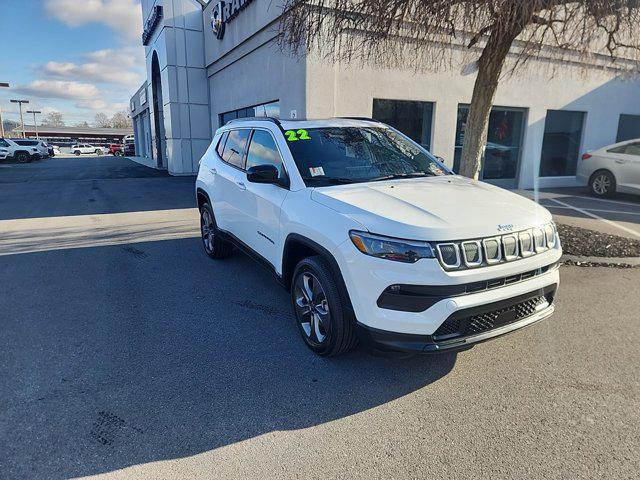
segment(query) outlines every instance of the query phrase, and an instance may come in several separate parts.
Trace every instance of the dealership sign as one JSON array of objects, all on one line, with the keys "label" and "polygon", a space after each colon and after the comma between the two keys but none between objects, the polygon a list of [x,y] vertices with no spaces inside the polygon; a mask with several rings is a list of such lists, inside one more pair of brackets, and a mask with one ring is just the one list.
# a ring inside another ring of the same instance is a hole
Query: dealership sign
[{"label": "dealership sign", "polygon": [[250,4],[253,0],[230,0],[224,1],[220,0],[214,7],[211,14],[211,25],[214,33],[218,39],[222,39],[225,31],[225,25],[236,17],[246,6]]},{"label": "dealership sign", "polygon": [[145,47],[149,42],[155,30],[163,17],[163,7],[160,5],[155,5],[149,17],[145,23],[144,28],[142,35],[142,42]]}]

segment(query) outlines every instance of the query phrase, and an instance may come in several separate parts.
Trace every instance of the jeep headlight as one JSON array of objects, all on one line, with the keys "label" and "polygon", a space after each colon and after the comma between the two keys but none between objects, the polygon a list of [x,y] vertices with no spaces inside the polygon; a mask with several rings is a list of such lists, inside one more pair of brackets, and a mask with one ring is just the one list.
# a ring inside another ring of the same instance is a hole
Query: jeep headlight
[{"label": "jeep headlight", "polygon": [[435,253],[433,248],[429,242],[399,239],[357,231],[351,231],[350,236],[351,240],[358,250],[367,255],[394,261],[409,263],[414,263],[423,258],[435,258]]}]

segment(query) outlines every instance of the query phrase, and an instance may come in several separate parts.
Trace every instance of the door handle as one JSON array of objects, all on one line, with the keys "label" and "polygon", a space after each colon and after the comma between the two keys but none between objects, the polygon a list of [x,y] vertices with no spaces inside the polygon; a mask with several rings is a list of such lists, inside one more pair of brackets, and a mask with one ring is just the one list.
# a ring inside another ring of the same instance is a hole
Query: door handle
[{"label": "door handle", "polygon": [[626,163],[626,160],[622,159],[615,159],[615,162],[619,164],[623,164]]},{"label": "door handle", "polygon": [[213,168],[209,168],[210,172],[211,173],[215,175],[216,173],[217,175],[217,169]]},{"label": "door handle", "polygon": [[239,181],[235,183],[237,184],[237,186],[242,190],[246,190],[246,186],[243,182]]}]

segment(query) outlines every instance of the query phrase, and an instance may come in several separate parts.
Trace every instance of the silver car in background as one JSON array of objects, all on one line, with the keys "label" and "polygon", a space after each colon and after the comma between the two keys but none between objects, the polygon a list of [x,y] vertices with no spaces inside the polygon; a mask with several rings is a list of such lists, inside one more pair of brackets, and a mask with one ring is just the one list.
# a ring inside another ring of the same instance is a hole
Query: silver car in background
[{"label": "silver car in background", "polygon": [[635,194],[640,195],[640,138],[621,142],[585,153],[578,165],[577,172],[577,179],[588,185],[593,195],[600,197],[610,196],[617,192]]}]

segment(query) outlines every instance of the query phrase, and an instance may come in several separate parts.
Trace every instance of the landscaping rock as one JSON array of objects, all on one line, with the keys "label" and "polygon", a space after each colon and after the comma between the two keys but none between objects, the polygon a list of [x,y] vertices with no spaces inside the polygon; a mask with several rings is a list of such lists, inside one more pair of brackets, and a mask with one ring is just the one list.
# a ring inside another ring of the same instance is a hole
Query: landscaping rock
[{"label": "landscaping rock", "polygon": [[564,254],[591,257],[640,257],[640,240],[607,234],[583,228],[561,224],[557,225]]}]

